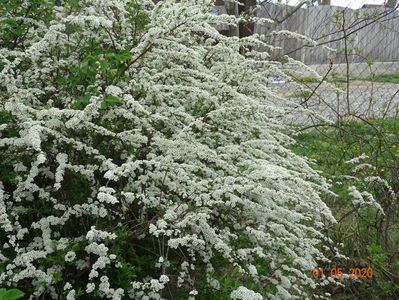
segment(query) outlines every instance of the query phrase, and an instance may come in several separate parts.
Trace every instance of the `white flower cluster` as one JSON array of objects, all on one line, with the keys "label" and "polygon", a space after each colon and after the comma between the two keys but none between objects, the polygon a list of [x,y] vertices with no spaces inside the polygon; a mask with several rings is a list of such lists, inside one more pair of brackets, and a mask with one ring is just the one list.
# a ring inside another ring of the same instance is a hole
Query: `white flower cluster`
[{"label": "white flower cluster", "polygon": [[375,207],[378,211],[379,209],[383,215],[385,213],[384,212],[382,208],[378,202],[375,199],[372,194],[366,191],[361,192],[354,186],[350,186],[348,189],[348,193],[352,198],[352,202],[355,207],[370,206]]},{"label": "white flower cluster", "polygon": [[263,300],[263,299],[262,295],[246,288],[246,287],[241,286],[235,290],[231,293],[231,299],[234,300]]},{"label": "white flower cluster", "polygon": [[345,176],[358,186],[353,185],[348,188],[348,193],[351,197],[353,206],[358,209],[363,208],[373,208],[380,212],[383,216],[385,213],[382,207],[375,198],[372,193],[373,193],[377,190],[381,190],[385,192],[385,195],[393,200],[396,199],[396,195],[394,191],[387,181],[378,176],[373,175],[377,169],[373,164],[373,162],[369,163],[370,157],[363,153],[364,154],[346,161],[346,163],[354,165],[352,169],[353,176]]},{"label": "white flower cluster", "polygon": [[312,46],[316,46],[317,44],[317,42],[309,37],[305,35],[299,34],[299,33],[286,30],[280,30],[278,31],[273,31],[269,33],[268,32],[268,36],[274,36],[299,40],[302,41],[307,42],[307,45]]}]

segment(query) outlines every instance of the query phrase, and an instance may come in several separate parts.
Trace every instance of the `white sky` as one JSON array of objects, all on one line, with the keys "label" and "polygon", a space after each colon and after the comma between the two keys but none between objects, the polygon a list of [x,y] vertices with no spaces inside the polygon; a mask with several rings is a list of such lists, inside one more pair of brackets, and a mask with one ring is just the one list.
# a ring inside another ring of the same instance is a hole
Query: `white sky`
[{"label": "white sky", "polygon": [[[387,1],[383,0],[331,0],[331,4],[337,6],[341,6],[355,8],[359,8],[363,6],[365,4],[383,4]],[[293,5],[297,4],[300,1],[298,0],[287,0],[287,3]]]}]

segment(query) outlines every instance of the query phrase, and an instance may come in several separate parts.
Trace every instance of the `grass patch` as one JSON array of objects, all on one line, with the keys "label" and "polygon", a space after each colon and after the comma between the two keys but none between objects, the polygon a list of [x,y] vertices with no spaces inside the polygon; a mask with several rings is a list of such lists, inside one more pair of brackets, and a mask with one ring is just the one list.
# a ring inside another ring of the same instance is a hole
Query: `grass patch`
[{"label": "grass patch", "polygon": [[[339,197],[325,196],[324,200],[332,210],[339,223],[331,228],[329,234],[335,245],[342,245],[340,252],[350,259],[334,262],[346,269],[361,266],[368,266],[372,268],[375,274],[375,280],[363,281],[358,284],[349,281],[349,289],[357,295],[359,299],[399,299],[399,283],[393,278],[399,278],[399,262],[397,258],[399,251],[399,208],[397,204],[398,196],[391,197],[386,186],[368,182],[368,178],[382,178],[398,195],[399,189],[399,118],[393,118],[382,120],[369,120],[365,122],[346,121],[340,128],[336,126],[323,126],[316,129],[299,133],[294,137],[298,143],[291,148],[295,153],[312,159],[315,163],[314,167],[322,172],[332,185],[331,190],[336,193]],[[356,186],[360,192],[369,192],[383,209],[386,215],[379,213],[377,208],[370,206],[356,206],[347,188],[352,186]],[[357,166],[363,165],[363,167],[355,170],[356,165],[347,163],[347,161],[364,154],[366,155]],[[337,299],[346,299],[347,295],[348,289],[342,288]]]},{"label": "grass patch", "polygon": [[388,83],[392,83],[399,84],[399,73],[394,73],[390,74],[385,74],[375,75],[367,78],[363,78],[360,80],[364,80],[377,82]]},{"label": "grass patch", "polygon": [[[370,120],[369,123],[361,122],[345,122],[339,131],[335,126],[323,126],[322,129],[308,131],[300,133],[295,136],[297,144],[291,149],[297,154],[314,159],[317,163],[316,168],[320,169],[327,177],[347,174],[350,169],[344,162],[355,157],[365,154],[373,158],[376,165],[383,166],[394,162],[399,159],[399,118],[391,118],[383,120]],[[379,175],[386,176],[386,173],[376,170]]]},{"label": "grass patch", "polygon": [[321,81],[313,77],[300,77],[302,78],[298,78],[295,80],[299,83],[318,83]]}]

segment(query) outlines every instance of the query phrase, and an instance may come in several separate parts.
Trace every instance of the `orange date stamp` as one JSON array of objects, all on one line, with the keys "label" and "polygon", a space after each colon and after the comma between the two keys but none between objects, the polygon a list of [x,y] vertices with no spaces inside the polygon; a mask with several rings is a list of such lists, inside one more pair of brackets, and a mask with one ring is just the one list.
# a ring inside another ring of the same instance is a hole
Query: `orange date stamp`
[{"label": "orange date stamp", "polygon": [[334,267],[330,269],[318,267],[312,268],[312,277],[315,279],[321,279],[325,277],[331,277],[335,279],[342,279],[346,278],[351,279],[373,279],[374,273],[372,267],[351,267],[346,273],[343,267]]}]

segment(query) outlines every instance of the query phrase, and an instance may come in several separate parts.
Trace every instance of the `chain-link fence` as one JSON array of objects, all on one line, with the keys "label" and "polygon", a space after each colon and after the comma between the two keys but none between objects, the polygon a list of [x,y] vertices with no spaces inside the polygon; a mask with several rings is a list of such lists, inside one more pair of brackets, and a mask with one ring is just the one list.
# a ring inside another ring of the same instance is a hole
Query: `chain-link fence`
[{"label": "chain-link fence", "polygon": [[[244,22],[237,28],[233,26],[220,28],[220,31],[228,35],[246,36],[253,33],[262,35],[267,42],[278,48],[269,52],[276,60],[286,55],[304,63],[319,73],[328,85],[313,81],[311,73],[293,71],[294,78],[304,84],[311,91],[303,93],[294,90],[289,81],[276,80],[280,83],[284,82],[283,91],[286,97],[293,98],[300,96],[300,102],[312,107],[325,117],[336,121],[339,116],[353,114],[369,117],[395,116],[398,111],[399,95],[399,12],[395,1],[384,5],[365,5],[358,9],[349,8],[355,1],[347,1],[347,7],[315,4],[308,1],[302,1],[293,6],[264,1],[260,3],[246,0],[240,3],[217,1],[215,11],[219,14],[247,15],[248,22]],[[270,19],[270,22],[251,22],[251,17]],[[338,92],[335,88],[339,88],[342,92]]]}]

